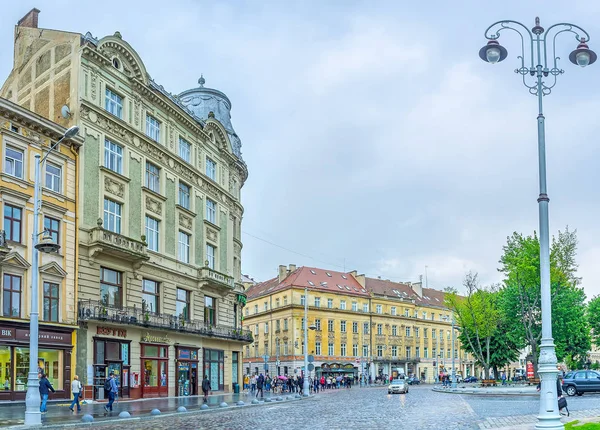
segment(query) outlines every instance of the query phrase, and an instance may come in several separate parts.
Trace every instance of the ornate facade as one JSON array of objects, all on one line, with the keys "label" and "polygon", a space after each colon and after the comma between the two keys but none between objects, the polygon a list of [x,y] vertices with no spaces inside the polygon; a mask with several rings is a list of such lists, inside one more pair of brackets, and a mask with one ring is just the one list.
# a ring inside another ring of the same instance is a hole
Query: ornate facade
[{"label": "ornate facade", "polygon": [[[78,302],[79,329],[77,370],[95,399],[103,399],[102,380],[111,371],[117,373],[123,397],[147,397],[197,394],[203,372],[208,374],[215,391],[229,391],[240,381],[242,348],[252,336],[241,328],[241,309],[245,300],[241,276],[241,189],[249,173],[241,155],[241,144],[230,123],[228,113],[191,109],[151,79],[138,53],[118,33],[98,39],[92,36],[37,28],[37,10],[32,11],[36,19],[28,18],[15,28],[15,65],[0,93],[46,117],[55,117],[66,126],[78,124],[85,139],[80,158],[78,248],[79,263]],[[203,87],[185,92],[205,95],[209,103],[213,103],[212,95],[221,92]]]}]

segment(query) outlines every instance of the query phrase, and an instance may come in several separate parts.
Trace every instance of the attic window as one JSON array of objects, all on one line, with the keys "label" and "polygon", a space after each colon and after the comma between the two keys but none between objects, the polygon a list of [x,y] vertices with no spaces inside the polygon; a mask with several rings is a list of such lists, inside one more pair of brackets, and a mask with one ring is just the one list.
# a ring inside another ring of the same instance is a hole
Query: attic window
[{"label": "attic window", "polygon": [[368,292],[363,288],[360,290],[364,293]]},{"label": "attic window", "polygon": [[339,289],[343,290],[343,287],[341,285],[337,284],[336,284]]},{"label": "attic window", "polygon": [[354,291],[359,292],[359,290],[355,287],[353,287]]},{"label": "attic window", "polygon": [[328,272],[326,272],[326,274],[328,277],[332,277],[332,275]]},{"label": "attic window", "polygon": [[112,64],[114,68],[119,69],[120,69],[121,65],[119,60],[116,57],[112,59]]},{"label": "attic window", "polygon": [[321,282],[320,285],[324,287],[327,287],[327,282]]},{"label": "attic window", "polygon": [[11,123],[10,128],[11,131],[17,133],[21,132],[20,131],[19,127]]},{"label": "attic window", "polygon": [[316,272],[314,270],[310,270],[310,272],[314,275],[316,275]]},{"label": "attic window", "polygon": [[347,279],[347,276],[343,274],[341,275],[343,279]]},{"label": "attic window", "polygon": [[311,281],[308,281],[308,284],[312,286],[316,285]]},{"label": "attic window", "polygon": [[434,299],[439,302],[439,299],[437,298]]}]

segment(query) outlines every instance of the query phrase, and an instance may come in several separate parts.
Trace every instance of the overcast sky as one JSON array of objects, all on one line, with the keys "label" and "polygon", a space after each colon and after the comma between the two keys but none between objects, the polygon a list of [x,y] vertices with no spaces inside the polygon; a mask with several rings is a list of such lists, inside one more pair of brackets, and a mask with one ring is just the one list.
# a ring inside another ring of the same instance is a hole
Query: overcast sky
[{"label": "overcast sky", "polygon": [[[279,264],[309,265],[336,270],[352,270],[394,280],[417,281],[427,268],[429,287],[460,286],[466,271],[478,271],[484,283],[499,282],[498,261],[507,237],[514,231],[530,234],[538,228],[538,173],[536,127],[537,103],[514,72],[520,47],[516,34],[505,32],[500,41],[509,49],[509,59],[493,67],[477,58],[488,25],[500,19],[516,19],[531,27],[538,13],[545,28],[556,22],[574,22],[591,32],[591,48],[600,51],[600,3],[578,0],[541,2],[501,1],[490,7],[479,1],[217,1],[95,1],[39,0],[5,4],[0,19],[0,79],[4,80],[12,66],[14,24],[33,6],[41,9],[39,27],[91,33],[98,38],[119,31],[142,58],[151,77],[174,94],[196,86],[202,72],[207,86],[225,92],[233,102],[232,122],[243,143],[242,151],[251,176],[243,189],[243,271],[259,281],[274,277]],[[568,226],[578,231],[580,275],[588,297],[600,293],[600,233],[598,193],[600,63],[583,70],[565,61],[577,42],[564,34],[557,48],[565,73],[545,102],[551,233]]]}]

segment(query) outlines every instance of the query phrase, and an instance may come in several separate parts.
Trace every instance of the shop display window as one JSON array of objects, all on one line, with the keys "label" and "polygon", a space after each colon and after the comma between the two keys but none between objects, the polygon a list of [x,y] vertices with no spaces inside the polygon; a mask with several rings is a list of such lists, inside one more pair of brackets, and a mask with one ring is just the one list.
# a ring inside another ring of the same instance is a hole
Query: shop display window
[{"label": "shop display window", "polygon": [[[63,390],[63,351],[44,349],[38,349],[38,372],[42,372],[46,374],[50,383],[51,383],[55,390]],[[15,372],[14,391],[27,391],[27,382],[29,370],[30,356],[29,348],[15,347]]]},{"label": "shop display window", "polygon": [[11,360],[11,348],[7,346],[0,346],[0,381],[2,390],[12,390]]}]

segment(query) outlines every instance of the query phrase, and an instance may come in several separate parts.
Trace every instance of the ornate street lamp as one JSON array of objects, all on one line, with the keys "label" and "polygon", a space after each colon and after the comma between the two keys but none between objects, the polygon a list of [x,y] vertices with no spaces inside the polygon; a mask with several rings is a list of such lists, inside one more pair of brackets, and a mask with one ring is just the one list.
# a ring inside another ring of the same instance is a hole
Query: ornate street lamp
[{"label": "ornate street lamp", "polygon": [[494,64],[507,58],[507,50],[498,43],[502,31],[509,30],[517,32],[521,39],[521,67],[514,71],[521,75],[523,83],[532,95],[537,96],[539,113],[537,117],[540,191],[538,199],[539,207],[540,239],[541,306],[542,314],[542,336],[540,350],[538,374],[541,380],[540,407],[536,429],[563,429],[558,408],[556,391],[557,361],[552,335],[550,277],[548,205],[549,201],[547,191],[545,149],[545,119],[543,113],[543,96],[549,95],[557,80],[557,76],[565,72],[557,66],[559,58],[556,54],[556,40],[558,35],[571,32],[578,43],[577,48],[570,54],[569,59],[572,63],[584,67],[594,63],[598,56],[588,48],[589,35],[585,30],[575,24],[565,23],[554,24],[546,30],[540,26],[540,20],[536,17],[534,26],[531,30],[521,23],[510,20],[498,21],[486,29],[485,36],[489,41],[479,52],[480,58],[489,63]]}]

